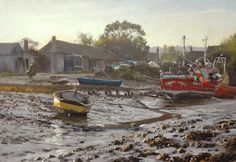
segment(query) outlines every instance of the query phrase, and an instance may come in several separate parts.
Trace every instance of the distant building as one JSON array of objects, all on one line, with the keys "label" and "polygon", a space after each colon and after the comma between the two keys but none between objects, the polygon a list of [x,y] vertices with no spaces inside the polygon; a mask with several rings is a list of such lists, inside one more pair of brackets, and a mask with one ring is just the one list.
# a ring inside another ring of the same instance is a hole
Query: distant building
[{"label": "distant building", "polygon": [[220,46],[215,46],[217,45],[213,46],[208,46],[207,49],[207,53],[206,51],[207,55],[210,55],[220,53],[222,47]]},{"label": "distant building", "polygon": [[108,51],[103,48],[95,47],[79,44],[71,43],[59,40],[57,40],[55,36],[53,36],[51,41],[43,47],[43,48],[39,50],[39,52],[46,56],[50,61],[50,65],[49,72],[64,72],[69,71],[76,70],[81,68],[85,70],[92,71],[97,68],[102,68],[107,64],[112,62],[116,59],[115,55],[111,52]]},{"label": "distant building", "polygon": [[148,60],[149,61],[155,61],[157,64],[160,60],[160,52],[159,47],[153,47],[151,48],[150,49],[148,55],[147,61]]},{"label": "distant building", "polygon": [[23,52],[24,52],[22,47],[21,47],[19,43],[0,43],[0,71],[3,72],[23,72],[24,70]]},{"label": "distant building", "polygon": [[188,52],[186,52],[185,58],[190,61],[194,62],[198,59],[200,58],[203,59],[204,53],[204,51],[200,50],[193,50],[193,47],[190,47],[190,51]]}]

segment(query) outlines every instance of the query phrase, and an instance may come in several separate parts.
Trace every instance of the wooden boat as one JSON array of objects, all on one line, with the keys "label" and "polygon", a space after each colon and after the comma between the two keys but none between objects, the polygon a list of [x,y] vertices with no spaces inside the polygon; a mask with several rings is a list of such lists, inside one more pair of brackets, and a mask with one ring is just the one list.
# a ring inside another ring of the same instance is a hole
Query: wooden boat
[{"label": "wooden boat", "polygon": [[217,86],[216,90],[215,91],[214,96],[218,98],[234,98],[235,95],[236,97],[236,87],[227,85],[222,85],[224,84]]},{"label": "wooden boat", "polygon": [[52,84],[67,84],[69,81],[69,79],[64,77],[58,76],[50,76],[50,79],[49,79]]},{"label": "wooden boat", "polygon": [[80,84],[92,85],[107,86],[111,86],[120,87],[122,83],[122,80],[112,80],[100,79],[84,78],[80,77],[76,79],[78,80]]},{"label": "wooden boat", "polygon": [[90,98],[90,97],[84,94],[80,93],[76,90],[66,90],[64,91],[59,91],[53,94],[54,98],[54,106],[59,110],[62,112],[70,113],[74,113],[85,114],[89,112],[90,108],[93,104],[93,102]]},{"label": "wooden boat", "polygon": [[[168,73],[161,73],[160,76],[161,94],[165,95],[174,99],[185,98],[209,98],[213,96],[217,85],[221,82],[221,78],[213,71],[217,69],[209,68],[204,68],[192,67],[191,69],[191,73],[183,75],[174,74]],[[212,75],[214,74],[215,76]]]}]

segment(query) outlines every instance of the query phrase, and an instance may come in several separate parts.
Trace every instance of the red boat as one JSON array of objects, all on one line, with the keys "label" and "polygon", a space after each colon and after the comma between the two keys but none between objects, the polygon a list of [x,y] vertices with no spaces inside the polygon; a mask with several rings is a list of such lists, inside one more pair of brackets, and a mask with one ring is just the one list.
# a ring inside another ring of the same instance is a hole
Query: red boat
[{"label": "red boat", "polygon": [[217,73],[217,69],[215,68],[202,68],[191,66],[190,67],[188,71],[189,74],[185,74],[179,75],[181,74],[165,73],[161,73],[160,75],[160,79],[161,91],[163,95],[170,97],[173,99],[186,98],[208,98],[212,97],[217,86],[221,81],[221,76]]},{"label": "red boat", "polygon": [[215,97],[220,98],[234,98],[236,95],[236,87],[227,85],[219,85],[216,89],[214,95]]}]

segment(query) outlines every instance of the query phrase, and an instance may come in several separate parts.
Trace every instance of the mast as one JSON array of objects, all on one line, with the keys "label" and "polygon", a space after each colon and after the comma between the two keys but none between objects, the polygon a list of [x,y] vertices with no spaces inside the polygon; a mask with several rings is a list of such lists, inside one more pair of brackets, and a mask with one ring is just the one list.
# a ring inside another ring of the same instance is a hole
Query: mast
[{"label": "mast", "polygon": [[185,44],[186,36],[184,34],[182,40],[183,38],[183,66],[185,66]]},{"label": "mast", "polygon": [[205,51],[204,52],[204,65],[206,62],[206,58],[207,50],[207,46],[208,36],[205,36],[203,39],[204,43],[204,47]]}]

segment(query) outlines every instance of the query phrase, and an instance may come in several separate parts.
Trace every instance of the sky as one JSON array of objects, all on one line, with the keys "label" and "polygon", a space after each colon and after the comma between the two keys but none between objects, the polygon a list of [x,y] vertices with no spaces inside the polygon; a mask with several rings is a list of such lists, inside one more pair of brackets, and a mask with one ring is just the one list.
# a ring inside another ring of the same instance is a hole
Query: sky
[{"label": "sky", "polygon": [[106,25],[114,22],[117,20],[122,21],[124,20],[141,25],[146,33],[145,38],[150,46],[177,45],[182,45],[182,36],[186,35],[186,45],[199,46],[204,46],[203,38],[208,35],[208,45],[216,45],[220,43],[229,36],[236,32],[236,0],[0,0],[0,42],[16,42],[26,37],[39,42],[39,46],[43,46],[55,35],[57,39],[72,42],[78,42],[78,36],[81,32],[90,34],[97,38],[103,33]]}]

